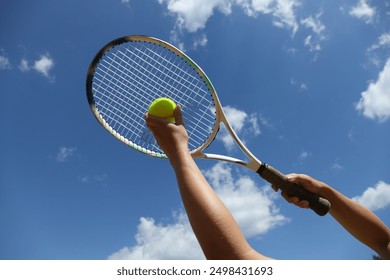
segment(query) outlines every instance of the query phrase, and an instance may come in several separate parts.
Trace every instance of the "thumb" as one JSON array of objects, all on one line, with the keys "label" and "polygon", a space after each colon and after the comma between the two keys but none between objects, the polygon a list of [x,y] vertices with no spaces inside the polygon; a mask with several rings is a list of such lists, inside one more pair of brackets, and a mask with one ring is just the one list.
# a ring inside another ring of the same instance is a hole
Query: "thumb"
[{"label": "thumb", "polygon": [[317,193],[317,191],[318,191],[313,182],[313,179],[307,175],[303,174],[292,174],[288,175],[288,180],[293,183],[300,185],[309,191],[313,193]]}]

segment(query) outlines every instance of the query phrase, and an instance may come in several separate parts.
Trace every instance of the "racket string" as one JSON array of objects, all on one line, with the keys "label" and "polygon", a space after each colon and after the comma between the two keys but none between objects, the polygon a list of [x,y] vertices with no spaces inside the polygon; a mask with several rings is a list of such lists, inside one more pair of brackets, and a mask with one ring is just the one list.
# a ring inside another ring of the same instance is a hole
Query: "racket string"
[{"label": "racket string", "polygon": [[[133,88],[133,92],[136,89],[141,89],[142,85],[140,82],[137,86],[128,82],[134,80],[128,75],[124,75],[124,66],[116,60],[112,59],[107,67],[103,62],[101,65],[106,70],[104,76],[100,75],[103,79],[107,79],[107,82],[100,80],[100,82],[106,85],[106,89],[108,88],[112,91],[108,94],[102,95],[104,98],[99,100],[105,102],[105,104],[101,104],[102,112],[107,111],[108,115],[113,122],[118,121],[117,125],[121,126],[127,133],[123,135],[123,131],[119,131],[117,132],[128,138],[130,134],[134,134],[134,129],[139,132],[142,133],[144,127],[139,125],[142,120],[133,121],[132,117],[136,117],[143,116],[145,111],[140,109],[141,108],[140,103],[143,103],[144,106],[147,105],[148,100],[138,99],[133,101],[127,93],[127,92]],[[116,77],[118,74],[111,69],[112,61],[117,65],[115,68],[117,70],[123,68],[120,72],[120,76],[123,81]],[[116,81],[116,85],[120,84],[120,87],[110,85],[111,81]],[[136,140],[135,137],[140,137],[140,134],[135,134],[132,141]],[[96,72],[95,77],[99,76],[100,72]],[[116,56],[118,59],[122,59]],[[107,89],[105,92],[109,92]],[[107,102],[108,99],[111,102]],[[125,116],[128,119],[124,119]]]}]

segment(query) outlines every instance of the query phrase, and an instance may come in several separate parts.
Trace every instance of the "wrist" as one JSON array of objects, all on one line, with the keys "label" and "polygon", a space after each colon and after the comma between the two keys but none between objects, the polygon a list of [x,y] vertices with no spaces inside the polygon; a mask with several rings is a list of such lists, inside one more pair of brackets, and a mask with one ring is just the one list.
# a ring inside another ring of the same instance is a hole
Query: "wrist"
[{"label": "wrist", "polygon": [[181,150],[177,151],[169,156],[168,156],[170,163],[175,170],[180,167],[184,165],[188,160],[188,159],[192,159],[192,157],[189,151],[190,150],[184,149],[186,150]]},{"label": "wrist", "polygon": [[318,194],[319,196],[329,200],[329,199],[332,195],[333,190],[330,186],[326,184],[321,182],[318,187]]}]

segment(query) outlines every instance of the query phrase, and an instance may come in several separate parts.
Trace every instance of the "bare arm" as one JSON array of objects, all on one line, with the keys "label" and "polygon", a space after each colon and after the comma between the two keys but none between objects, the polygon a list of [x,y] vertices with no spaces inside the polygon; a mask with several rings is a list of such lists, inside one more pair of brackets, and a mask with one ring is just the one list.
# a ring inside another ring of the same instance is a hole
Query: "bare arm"
[{"label": "bare arm", "polygon": [[206,180],[191,156],[188,149],[188,136],[182,120],[180,108],[175,111],[176,124],[169,123],[164,120],[145,115],[148,127],[154,134],[160,146],[168,156],[176,175],[179,188],[183,203],[193,230],[207,259],[266,259],[268,258],[258,253],[249,245],[231,214],[219,198]]},{"label": "bare arm", "polygon": [[[384,259],[390,259],[390,231],[386,225],[372,212],[368,209],[348,198],[328,185],[312,178],[306,175],[290,174],[290,181],[300,184],[310,191],[319,195],[329,200],[331,204],[330,214],[352,235],[357,239],[378,253],[379,256]],[[298,201],[298,198],[294,197],[288,197],[287,195],[283,194],[286,200],[303,208],[307,208],[308,205],[307,201]]]}]

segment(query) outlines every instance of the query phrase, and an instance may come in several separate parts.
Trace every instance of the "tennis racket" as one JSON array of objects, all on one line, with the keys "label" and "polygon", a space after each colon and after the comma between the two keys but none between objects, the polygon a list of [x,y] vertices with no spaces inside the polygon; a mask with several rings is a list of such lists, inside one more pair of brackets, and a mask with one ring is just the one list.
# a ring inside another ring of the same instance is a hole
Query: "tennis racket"
[{"label": "tennis racket", "polygon": [[[184,120],[189,137],[189,148],[193,158],[221,160],[239,165],[257,172],[262,178],[286,192],[287,194],[309,202],[311,209],[321,216],[325,215],[330,209],[330,203],[325,199],[309,192],[299,185],[288,182],[286,176],[274,168],[256,158],[241,141],[232,128],[225,115],[215,89],[208,77],[196,63],[180,50],[170,44],[159,39],[145,36],[126,36],[114,40],[107,44],[96,54],[89,68],[86,83],[87,96],[90,107],[98,122],[118,140],[140,152],[158,158],[167,158],[146,126],[144,116],[151,102],[159,97],[168,97],[181,106]],[[248,158],[247,161],[224,155],[206,153],[205,149],[212,143],[218,133],[221,122],[225,127],[231,136]]]}]

